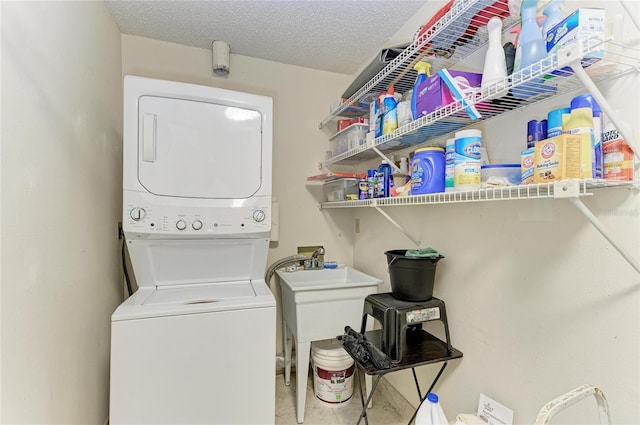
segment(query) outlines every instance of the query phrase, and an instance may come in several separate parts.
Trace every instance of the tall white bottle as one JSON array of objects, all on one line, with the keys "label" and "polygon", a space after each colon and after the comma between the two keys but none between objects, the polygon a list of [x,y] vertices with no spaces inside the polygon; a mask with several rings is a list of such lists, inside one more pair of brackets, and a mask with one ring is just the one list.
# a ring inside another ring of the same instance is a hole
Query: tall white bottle
[{"label": "tall white bottle", "polygon": [[[502,44],[501,35],[502,37],[502,20],[498,17],[494,16],[489,21],[487,25],[488,35],[488,48],[485,57],[484,67],[481,85],[482,91],[493,84],[500,82],[504,82],[507,75],[507,70],[505,53]],[[504,84],[497,84],[498,93],[491,96],[493,98],[506,94],[499,92],[504,89]]]},{"label": "tall white bottle", "polygon": [[433,393],[429,393],[417,412],[415,420],[415,425],[449,425],[448,421],[441,406],[440,407],[438,396]]}]

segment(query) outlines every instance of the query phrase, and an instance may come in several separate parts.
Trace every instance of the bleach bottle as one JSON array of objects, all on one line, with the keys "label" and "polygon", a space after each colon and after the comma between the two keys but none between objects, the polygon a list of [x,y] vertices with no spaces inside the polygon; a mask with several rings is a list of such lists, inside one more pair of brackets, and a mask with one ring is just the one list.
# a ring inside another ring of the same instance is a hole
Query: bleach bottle
[{"label": "bleach bottle", "polygon": [[418,73],[413,89],[411,101],[411,107],[412,119],[415,120],[419,118],[417,109],[418,93],[419,91],[418,86],[425,82],[430,75],[431,64],[427,62],[421,61],[414,66],[414,68]]},{"label": "bleach bottle", "polygon": [[416,415],[415,422],[416,425],[448,425],[449,423],[439,402],[439,399],[437,395],[433,393],[429,393],[424,401],[421,405]]}]

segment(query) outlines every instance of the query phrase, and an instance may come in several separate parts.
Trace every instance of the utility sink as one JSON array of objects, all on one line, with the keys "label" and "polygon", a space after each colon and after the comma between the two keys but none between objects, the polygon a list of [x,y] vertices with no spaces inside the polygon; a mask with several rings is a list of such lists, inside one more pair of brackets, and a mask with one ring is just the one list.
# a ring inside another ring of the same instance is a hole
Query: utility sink
[{"label": "utility sink", "polygon": [[[305,401],[311,342],[333,338],[344,333],[346,324],[359,331],[362,323],[364,300],[369,294],[377,293],[377,286],[383,284],[382,280],[350,267],[341,266],[336,269],[309,270],[290,272],[276,271],[280,279],[285,359],[285,384],[290,385],[291,358],[293,337],[296,349],[296,400],[297,422],[301,424],[304,420]],[[371,387],[371,379],[367,374],[366,379],[367,395]]]},{"label": "utility sink", "polygon": [[343,266],[335,269],[308,270],[291,272],[277,272],[281,280],[293,291],[325,290],[351,288],[365,286],[369,286],[382,284],[381,280],[350,267]]}]

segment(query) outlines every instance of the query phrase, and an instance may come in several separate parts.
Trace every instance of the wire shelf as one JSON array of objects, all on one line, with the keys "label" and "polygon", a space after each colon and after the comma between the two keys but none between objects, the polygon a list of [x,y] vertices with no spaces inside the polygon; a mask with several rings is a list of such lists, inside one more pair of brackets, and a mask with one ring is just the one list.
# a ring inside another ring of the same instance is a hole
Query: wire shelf
[{"label": "wire shelf", "polygon": [[319,204],[322,209],[373,207],[461,203],[477,202],[549,198],[559,198],[592,196],[594,190],[609,188],[637,188],[640,183],[629,181],[613,181],[584,179],[582,180],[570,180],[546,183],[523,185],[494,187],[475,190],[457,191],[399,197],[379,198],[364,200],[325,202]]},{"label": "wire shelf", "polygon": [[424,59],[428,59],[434,69],[448,68],[476,51],[487,42],[487,35],[483,28],[492,16],[502,17],[505,31],[511,28],[518,22],[508,16],[508,9],[505,2],[501,4],[491,0],[462,0],[454,3],[449,11],[431,27],[422,32],[408,47],[319,124],[320,129],[341,117],[366,116],[369,112],[369,104],[393,83],[396,92],[402,93],[412,90],[417,75],[412,66]]},{"label": "wire shelf", "polygon": [[467,107],[474,106],[481,115],[480,121],[488,120],[525,106],[542,101],[553,96],[568,93],[580,89],[584,89],[584,85],[567,65],[572,61],[579,61],[593,82],[607,81],[640,69],[640,50],[618,44],[612,41],[591,38],[583,41],[551,55],[493,84],[482,91],[471,94],[463,100],[464,104],[458,101],[442,107],[431,113],[407,124],[388,134],[324,161],[323,166],[344,162],[358,162],[376,157],[376,153],[371,150],[374,146],[383,152],[396,151],[427,142],[432,139],[446,135],[478,122],[471,119],[466,111]]}]

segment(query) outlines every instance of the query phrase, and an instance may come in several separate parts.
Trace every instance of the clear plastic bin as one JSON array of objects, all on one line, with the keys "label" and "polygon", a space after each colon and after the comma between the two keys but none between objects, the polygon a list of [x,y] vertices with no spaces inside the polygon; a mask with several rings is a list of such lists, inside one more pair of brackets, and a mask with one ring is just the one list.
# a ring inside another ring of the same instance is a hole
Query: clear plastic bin
[{"label": "clear plastic bin", "polygon": [[366,143],[366,135],[369,128],[368,124],[355,123],[340,131],[330,138],[329,140],[332,156],[337,156],[350,150]]},{"label": "clear plastic bin", "polygon": [[328,202],[347,200],[347,195],[358,195],[358,178],[344,178],[326,182],[323,186],[323,190]]}]

